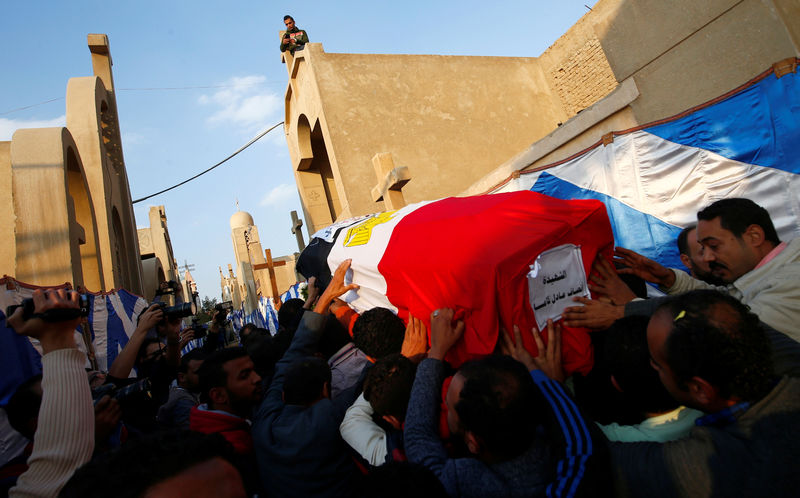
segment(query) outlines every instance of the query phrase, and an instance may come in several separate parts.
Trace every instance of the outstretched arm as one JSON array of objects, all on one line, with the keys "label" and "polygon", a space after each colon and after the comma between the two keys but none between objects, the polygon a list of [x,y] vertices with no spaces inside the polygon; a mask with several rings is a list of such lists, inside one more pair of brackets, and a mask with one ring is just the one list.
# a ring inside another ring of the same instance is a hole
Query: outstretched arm
[{"label": "outstretched arm", "polygon": [[[84,368],[86,357],[76,347],[73,333],[80,319],[55,322],[46,322],[39,318],[22,319],[22,310],[18,309],[7,321],[17,333],[38,339],[43,349],[42,364],[43,371],[42,384],[43,393],[36,432],[34,436],[34,450],[28,461],[29,469],[22,474],[8,495],[13,497],[56,496],[75,470],[90,459],[94,448],[94,413],[89,385]],[[33,295],[35,313],[39,314],[51,309],[63,309],[78,308],[78,294],[60,289],[46,291],[36,290]]]},{"label": "outstretched arm", "polygon": [[146,337],[148,329],[156,326],[164,317],[162,310],[156,303],[147,309],[140,317],[137,327],[123,349],[113,362],[109,370],[108,375],[115,378],[124,379],[128,377],[134,365],[139,350]]}]

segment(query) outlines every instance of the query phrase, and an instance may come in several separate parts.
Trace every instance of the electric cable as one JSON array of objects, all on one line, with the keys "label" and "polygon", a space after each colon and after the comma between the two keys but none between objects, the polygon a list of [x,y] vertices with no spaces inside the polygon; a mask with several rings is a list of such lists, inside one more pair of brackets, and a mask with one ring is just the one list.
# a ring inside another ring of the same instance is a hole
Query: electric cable
[{"label": "electric cable", "polygon": [[199,177],[223,164],[250,146],[271,131],[284,123],[283,120],[258,135],[224,159],[214,165],[192,177],[179,183],[155,193],[132,201],[132,205],[169,191],[185,184]]}]

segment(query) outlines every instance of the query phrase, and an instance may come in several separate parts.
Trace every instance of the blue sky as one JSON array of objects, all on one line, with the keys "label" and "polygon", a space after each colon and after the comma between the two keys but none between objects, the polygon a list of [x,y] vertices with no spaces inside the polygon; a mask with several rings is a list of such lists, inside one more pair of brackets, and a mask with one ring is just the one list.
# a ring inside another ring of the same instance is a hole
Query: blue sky
[{"label": "blue sky", "polygon": [[[509,56],[538,56],[594,5],[593,0],[421,2],[338,1],[272,2],[152,1],[120,2],[76,0],[70,2],[52,1],[6,2],[0,21],[0,46],[4,47],[0,62],[4,74],[0,81],[0,140],[9,140],[15,128],[64,126],[66,82],[72,77],[92,75],[91,62],[86,40],[87,33],[106,33],[110,41],[124,155],[133,199],[140,198],[184,180],[223,159],[260,132],[282,120],[287,73],[279,57],[278,36],[284,14],[292,14],[300,28],[306,29],[312,42],[322,42],[326,52]],[[164,204],[176,259],[196,265],[195,275],[201,296],[220,297],[218,268],[234,261],[228,221],[236,209],[237,198],[241,209],[252,213],[263,243],[276,256],[296,251],[295,237],[290,233],[290,210],[301,210],[282,127],[278,128],[229,162],[185,186],[135,205],[137,226],[147,226],[149,206]],[[181,90],[142,90],[143,88],[209,87]],[[56,101],[13,112],[9,111],[52,99]]]}]

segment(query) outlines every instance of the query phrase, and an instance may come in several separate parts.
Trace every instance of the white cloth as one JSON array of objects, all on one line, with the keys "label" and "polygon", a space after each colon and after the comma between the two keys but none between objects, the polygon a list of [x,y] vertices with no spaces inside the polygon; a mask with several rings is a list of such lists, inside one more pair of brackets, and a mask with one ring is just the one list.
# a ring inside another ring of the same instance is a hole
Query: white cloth
[{"label": "white cloth", "polygon": [[713,286],[693,278],[681,270],[673,269],[676,279],[672,287],[666,290],[670,295],[683,293],[694,289],[713,288],[724,290],[748,306],[764,322],[779,331],[800,342],[800,330],[797,326],[800,322],[800,259],[800,239],[791,240],[785,249],[766,264],[743,275],[734,282],[723,288]]},{"label": "white cloth", "polygon": [[649,418],[637,425],[621,425],[614,423],[605,425],[597,424],[610,441],[627,442],[639,442],[643,441],[658,442],[665,442],[679,439],[688,435],[696,419],[704,414],[697,410],[681,406],[674,410],[664,414]]},{"label": "white cloth", "polygon": [[373,409],[362,393],[347,411],[340,427],[342,438],[360,455],[373,466],[384,465],[387,453],[386,432],[372,420]]}]

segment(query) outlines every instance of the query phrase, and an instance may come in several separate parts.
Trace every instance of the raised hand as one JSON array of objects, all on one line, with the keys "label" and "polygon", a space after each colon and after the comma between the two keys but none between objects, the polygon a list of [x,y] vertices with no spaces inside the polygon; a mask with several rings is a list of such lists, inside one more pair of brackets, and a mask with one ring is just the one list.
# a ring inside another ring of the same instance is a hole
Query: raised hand
[{"label": "raised hand", "polygon": [[409,314],[408,324],[405,333],[405,335],[401,350],[401,354],[406,357],[410,358],[419,354],[423,354],[427,352],[428,343],[427,330],[424,323],[420,320]]},{"label": "raised hand", "polygon": [[584,327],[592,329],[604,329],[609,327],[618,319],[624,317],[624,305],[616,305],[597,300],[580,297],[573,297],[573,301],[582,303],[584,306],[574,306],[565,308],[562,314],[566,326],[571,327]]},{"label": "raised hand", "polygon": [[434,311],[431,315],[431,348],[428,354],[429,358],[443,360],[450,349],[457,343],[464,331],[465,325],[461,319],[454,323],[453,322],[454,311],[449,308],[442,308]]},{"label": "raised hand", "polygon": [[636,275],[645,280],[668,288],[674,284],[675,280],[675,275],[673,271],[654,261],[633,251],[618,246],[615,250],[615,256],[619,262],[627,268],[620,268],[619,273]]},{"label": "raised hand", "polygon": [[551,379],[561,382],[565,379],[561,358],[562,330],[560,323],[554,326],[552,320],[547,320],[547,332],[548,342],[546,346],[536,326],[530,329],[538,350],[537,357],[531,355],[524,346],[519,328],[514,324],[513,329],[513,341],[510,334],[506,331],[502,334],[503,348],[510,356],[524,364],[530,370],[540,370]]},{"label": "raised hand", "polygon": [[[13,328],[16,333],[38,339],[45,354],[51,351],[59,349],[75,348],[74,332],[81,320],[80,316],[70,320],[53,322],[45,321],[35,315],[27,320],[23,319],[23,310],[20,306],[12,315],[6,318],[8,325]],[[79,309],[79,296],[77,292],[60,289],[43,290],[39,288],[33,292],[34,314],[38,315],[52,309]]]},{"label": "raised hand", "polygon": [[593,272],[590,277],[589,288],[591,291],[602,295],[608,298],[612,304],[622,305],[636,298],[636,295],[632,291],[619,276],[614,268],[605,258],[598,254],[593,266]]},{"label": "raised hand", "polygon": [[332,301],[342,295],[351,290],[357,290],[359,286],[353,283],[345,285],[344,281],[346,274],[350,267],[352,260],[348,259],[340,264],[335,271],[330,283],[320,297],[314,308],[314,312],[321,313],[326,313]]}]

